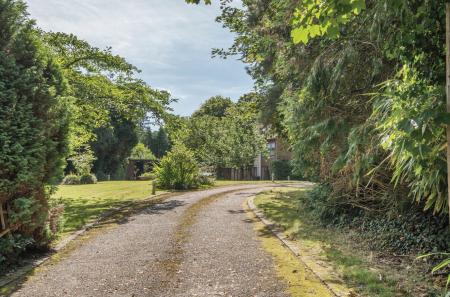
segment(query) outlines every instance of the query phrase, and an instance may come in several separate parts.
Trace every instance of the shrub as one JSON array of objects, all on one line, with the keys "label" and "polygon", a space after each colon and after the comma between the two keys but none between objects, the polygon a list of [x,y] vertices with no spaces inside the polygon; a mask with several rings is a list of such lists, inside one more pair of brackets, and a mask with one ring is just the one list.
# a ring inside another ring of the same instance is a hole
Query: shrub
[{"label": "shrub", "polygon": [[141,174],[138,178],[138,180],[145,181],[152,180],[156,179],[156,175],[153,173],[148,172]]},{"label": "shrub", "polygon": [[95,174],[97,178],[98,181],[107,181],[111,179],[110,175],[109,175],[102,171],[97,171]]},{"label": "shrub", "polygon": [[17,224],[20,228],[13,227],[12,236],[5,236],[0,239],[0,258],[7,262],[31,244],[41,245],[43,238],[48,211],[47,200],[49,196],[49,186],[59,179],[67,149],[68,117],[67,109],[68,101],[64,97],[66,86],[60,69],[49,51],[42,42],[32,22],[27,18],[26,7],[23,1],[0,0],[0,25],[1,31],[0,48],[0,185],[1,204],[8,203],[11,207],[10,218],[18,219]]},{"label": "shrub", "polygon": [[65,176],[62,182],[63,185],[79,185],[81,183],[81,179],[80,176],[72,174],[70,174]]},{"label": "shrub", "polygon": [[356,232],[359,238],[371,243],[372,248],[402,254],[447,250],[450,248],[450,244],[448,240],[450,236],[450,230],[448,226],[447,218],[441,217],[435,217],[431,212],[425,213],[421,210],[420,205],[413,205],[401,212],[393,212],[389,214],[385,212],[369,212],[358,207],[352,207],[345,203],[345,199],[340,199],[331,194],[331,187],[326,184],[320,184],[303,197],[301,202],[312,218],[316,219],[321,225],[338,228],[350,228]]},{"label": "shrub", "polygon": [[213,185],[215,182],[215,172],[214,174],[212,168],[203,168],[200,170],[199,179],[199,184],[204,185]]},{"label": "shrub", "polygon": [[292,177],[292,167],[289,161],[283,160],[279,160],[277,161],[273,161],[272,164],[271,168],[274,175],[275,179],[280,180],[285,180],[289,177]]},{"label": "shrub", "polygon": [[199,184],[204,185],[214,185],[215,181],[216,180],[212,177],[207,175],[200,175],[199,178]]},{"label": "shrub", "polygon": [[170,189],[188,189],[198,187],[199,183],[199,168],[196,160],[195,160],[193,152],[188,149],[182,144],[176,144],[168,154],[162,158],[160,163],[154,170],[157,178],[158,184],[161,188]]},{"label": "shrub", "polygon": [[97,179],[95,175],[93,174],[85,174],[80,177],[80,184],[95,184],[97,183]]}]

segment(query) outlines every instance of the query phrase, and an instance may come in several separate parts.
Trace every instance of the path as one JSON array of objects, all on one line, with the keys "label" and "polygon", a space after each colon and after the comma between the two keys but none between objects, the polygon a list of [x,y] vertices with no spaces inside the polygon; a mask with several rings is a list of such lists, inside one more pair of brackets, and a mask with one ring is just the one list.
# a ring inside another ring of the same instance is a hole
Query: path
[{"label": "path", "polygon": [[126,221],[114,228],[84,238],[77,248],[62,254],[61,259],[52,260],[22,284],[12,296],[153,296],[175,297],[202,296],[269,297],[287,297],[285,283],[276,274],[272,257],[263,250],[252,225],[243,208],[243,203],[248,197],[266,189],[263,185],[241,185],[236,186],[182,194],[131,217]]}]

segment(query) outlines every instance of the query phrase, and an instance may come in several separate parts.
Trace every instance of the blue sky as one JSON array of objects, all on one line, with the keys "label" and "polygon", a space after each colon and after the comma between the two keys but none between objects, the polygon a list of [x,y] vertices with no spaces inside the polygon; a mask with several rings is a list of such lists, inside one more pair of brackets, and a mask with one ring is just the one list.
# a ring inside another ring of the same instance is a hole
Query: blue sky
[{"label": "blue sky", "polygon": [[141,76],[151,87],[167,90],[180,101],[172,106],[176,114],[189,115],[206,99],[215,95],[224,95],[236,100],[243,94],[252,90],[253,83],[245,71],[245,65],[235,59],[224,60],[217,58],[212,59],[210,54],[213,47],[226,48],[232,44],[233,35],[213,20],[219,13],[218,5],[188,5],[182,0],[27,0],[31,17],[37,20],[37,25],[45,30],[73,33],[97,47],[112,46],[113,52],[122,56],[142,70]]}]

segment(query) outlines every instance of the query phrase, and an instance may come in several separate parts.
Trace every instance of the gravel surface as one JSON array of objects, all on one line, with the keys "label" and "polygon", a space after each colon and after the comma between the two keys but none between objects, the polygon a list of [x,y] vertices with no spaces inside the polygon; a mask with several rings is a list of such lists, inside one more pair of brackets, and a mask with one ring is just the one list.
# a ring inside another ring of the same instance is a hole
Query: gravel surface
[{"label": "gravel surface", "polygon": [[243,204],[247,197],[266,189],[263,185],[240,185],[182,194],[131,217],[116,227],[90,232],[70,249],[51,260],[26,280],[12,296],[150,296],[154,297],[161,296],[170,297],[187,296],[285,297],[285,284],[277,278],[271,257],[261,249],[257,236],[243,209]]}]

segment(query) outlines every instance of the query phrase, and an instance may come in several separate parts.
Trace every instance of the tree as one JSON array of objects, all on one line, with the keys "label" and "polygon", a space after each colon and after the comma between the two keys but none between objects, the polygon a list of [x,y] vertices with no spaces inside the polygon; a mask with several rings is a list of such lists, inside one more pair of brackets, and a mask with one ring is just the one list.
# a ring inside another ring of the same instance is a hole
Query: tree
[{"label": "tree", "polygon": [[294,1],[250,0],[244,2],[242,8],[224,3],[219,21],[236,34],[235,43],[227,50],[213,50],[217,56],[240,55],[242,60],[250,65],[248,69],[255,81],[260,98],[258,105],[264,122],[276,128],[279,134],[287,137],[293,148],[295,169],[301,171],[311,178],[316,178],[331,187],[330,204],[348,205],[348,210],[363,205],[377,211],[397,211],[399,202],[407,203],[403,197],[411,197],[426,209],[432,209],[437,213],[444,213],[446,208],[446,172],[444,158],[445,137],[444,128],[449,116],[445,114],[445,92],[444,38],[445,1],[366,1],[341,1],[320,1],[316,0]]},{"label": "tree", "polygon": [[[255,103],[243,101],[237,104],[233,104],[227,107],[225,111],[205,113],[205,105],[210,106],[208,103],[200,107],[199,111],[194,112],[193,116],[185,120],[184,124],[175,137],[192,150],[197,160],[201,165],[215,168],[224,167],[234,167],[236,168],[250,166],[253,162],[258,153],[265,151],[265,143],[264,138],[257,127],[257,115]],[[208,109],[217,111],[219,109]]]},{"label": "tree", "polygon": [[167,133],[166,134],[165,128],[161,126],[156,134],[153,138],[153,142],[151,143],[151,147],[153,152],[157,158],[162,158],[167,152],[170,148],[170,144]]},{"label": "tree", "polygon": [[48,208],[47,200],[49,195],[48,186],[56,182],[61,173],[63,161],[67,151],[68,116],[67,111],[66,87],[59,65],[53,58],[50,52],[41,42],[32,22],[27,18],[26,7],[23,1],[0,0],[0,27],[2,32],[0,40],[0,183],[0,204],[8,203],[11,209],[8,223],[12,233],[12,238],[0,238],[0,264],[9,256],[33,243],[37,245],[45,244],[48,237],[46,223]]},{"label": "tree", "polygon": [[106,179],[108,175],[113,178],[119,178],[124,168],[127,158],[130,156],[132,148],[138,143],[137,129],[134,123],[118,115],[111,114],[110,127],[102,127],[95,130],[95,140],[90,143],[96,157],[94,164],[93,170],[99,179]]},{"label": "tree", "polygon": [[156,158],[153,154],[151,150],[146,147],[143,143],[139,143],[132,149],[131,153],[130,158],[134,159],[138,159],[155,160]]},{"label": "tree", "polygon": [[210,98],[203,103],[198,110],[195,111],[192,115],[192,117],[198,117],[207,115],[210,116],[221,118],[225,116],[226,114],[226,110],[230,107],[234,105],[233,101],[230,98],[226,97],[219,96],[215,96]]},{"label": "tree", "polygon": [[228,151],[226,164],[230,167],[238,168],[252,166],[256,157],[259,153],[266,154],[266,142],[264,136],[258,127],[257,122],[257,112],[253,103],[243,102],[231,107],[227,111],[227,115],[224,119],[223,126],[226,127],[226,131],[224,143]]},{"label": "tree", "polygon": [[167,117],[167,109],[171,101],[169,93],[153,89],[140,79],[136,78],[137,68],[129,63],[122,57],[112,54],[111,48],[101,49],[95,47],[71,34],[47,32],[41,32],[43,40],[49,45],[63,67],[64,75],[70,86],[70,93],[74,101],[71,112],[73,119],[71,127],[71,148],[73,152],[84,149],[91,141],[95,140],[95,130],[102,127],[109,127],[111,113],[137,125],[146,120],[150,116],[160,120]]}]

